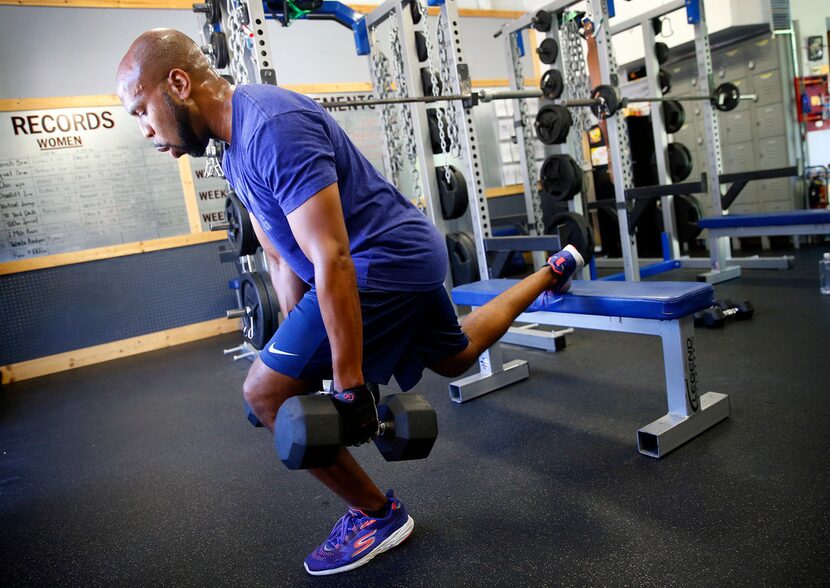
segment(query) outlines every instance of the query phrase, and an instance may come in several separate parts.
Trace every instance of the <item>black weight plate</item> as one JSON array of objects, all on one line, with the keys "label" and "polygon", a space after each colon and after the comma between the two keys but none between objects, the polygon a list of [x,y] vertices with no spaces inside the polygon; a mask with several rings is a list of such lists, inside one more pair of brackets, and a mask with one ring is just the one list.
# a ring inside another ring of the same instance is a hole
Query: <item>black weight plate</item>
[{"label": "black weight plate", "polygon": [[658,80],[662,95],[668,94],[671,90],[671,76],[669,72],[661,68],[659,72]]},{"label": "black weight plate", "polygon": [[564,89],[564,82],[562,73],[556,69],[550,69],[543,74],[540,83],[540,89],[542,90],[544,97],[549,100],[555,100],[561,97]]},{"label": "black weight plate", "polygon": [[557,42],[552,38],[546,38],[540,44],[536,51],[541,62],[545,64],[551,64],[555,62],[559,52],[559,48]]},{"label": "black weight plate", "polygon": [[270,276],[269,272],[259,272],[265,286],[270,310],[270,316],[271,320],[265,324],[266,330],[268,332],[273,336],[279,325],[279,312],[280,310],[279,301]]},{"label": "black weight plate", "polygon": [[703,215],[702,207],[697,197],[693,195],[680,194],[674,197],[675,220],[677,231],[677,238],[682,243],[689,243],[700,235],[702,229],[698,226],[698,222]]},{"label": "black weight plate", "polygon": [[555,215],[550,219],[546,225],[546,234],[555,235],[559,234],[561,238],[560,244],[562,248],[569,244],[573,245],[580,253],[583,257],[586,264],[594,257],[594,242],[593,231],[584,216],[573,212],[563,212]]},{"label": "black weight plate", "polygon": [[561,144],[566,140],[569,132],[573,124],[573,119],[568,109],[563,106],[552,104],[544,104],[537,114],[535,122],[535,129],[537,137],[543,144]]},{"label": "black weight plate", "polygon": [[452,220],[460,217],[467,211],[468,205],[468,193],[466,180],[462,172],[453,166],[449,166],[450,174],[450,180],[448,184],[444,167],[440,166],[435,168],[440,201],[444,220]]},{"label": "black weight plate", "polygon": [[243,307],[250,307],[250,314],[243,318],[244,337],[256,350],[261,350],[274,334],[273,327],[275,322],[272,312],[269,294],[262,275],[256,272],[242,274],[241,278],[240,289]]},{"label": "black weight plate", "polygon": [[734,109],[738,106],[740,99],[740,92],[737,85],[727,82],[717,86],[713,95],[713,104],[717,110],[726,112]]},{"label": "black weight plate", "polygon": [[565,154],[553,154],[546,158],[541,168],[540,177],[544,192],[557,202],[571,200],[582,188],[582,173],[572,156]]},{"label": "black weight plate", "polygon": [[685,111],[681,103],[675,100],[670,100],[662,103],[662,111],[665,129],[666,132],[670,134],[677,133],[683,126],[685,122]]},{"label": "black weight plate", "polygon": [[471,235],[467,232],[462,231],[448,234],[446,238],[452,280],[454,285],[457,286],[473,282],[479,280],[479,270],[474,241]]},{"label": "black weight plate", "polygon": [[420,2],[410,2],[410,11],[413,24],[417,25],[421,20],[420,6]]},{"label": "black weight plate", "polygon": [[540,32],[547,32],[551,29],[553,20],[551,11],[541,10],[537,12],[532,20],[534,29]]},{"label": "black weight plate", "polygon": [[672,142],[667,146],[669,172],[672,182],[681,182],[689,176],[692,170],[693,165],[692,156],[688,148],[680,142]]},{"label": "black weight plate", "polygon": [[420,72],[423,94],[425,96],[429,96],[440,95],[442,91],[442,86],[440,78],[436,77],[437,92],[435,94],[433,91],[432,79],[429,68],[421,68]]},{"label": "black weight plate", "polygon": [[228,224],[228,239],[236,257],[254,254],[259,246],[259,244],[251,222],[249,214],[239,198],[232,191],[228,191],[226,199],[225,208],[226,217]]},{"label": "black weight plate", "polygon": [[415,43],[417,56],[419,61],[422,62],[426,61],[428,58],[426,38],[422,32],[416,30],[415,35]]},{"label": "black weight plate", "polygon": [[654,48],[655,50],[655,54],[657,58],[658,64],[663,65],[668,60],[670,51],[668,47],[665,43],[661,42],[657,42]]},{"label": "black weight plate", "polygon": [[214,65],[215,69],[222,69],[228,66],[230,60],[226,37],[224,33],[220,31],[212,31],[210,39],[210,43],[212,50]]},{"label": "black weight plate", "polygon": [[[432,153],[437,154],[443,153],[441,146],[438,116],[438,109],[434,108],[427,110],[428,124],[429,128]],[[442,113],[442,123],[445,135],[445,144],[448,137],[446,114],[445,109],[441,109]]]},{"label": "black weight plate", "polygon": [[614,87],[609,85],[600,85],[592,89],[591,98],[601,100],[604,104],[591,106],[591,110],[596,117],[602,119],[612,116],[617,112],[620,104],[620,99]]}]

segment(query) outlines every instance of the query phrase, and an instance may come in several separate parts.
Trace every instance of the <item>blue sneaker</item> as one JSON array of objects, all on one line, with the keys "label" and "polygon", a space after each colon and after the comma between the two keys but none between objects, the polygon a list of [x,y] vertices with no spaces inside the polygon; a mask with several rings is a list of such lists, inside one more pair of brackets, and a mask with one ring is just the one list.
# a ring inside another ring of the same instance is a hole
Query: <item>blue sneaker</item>
[{"label": "blue sneaker", "polygon": [[548,266],[557,277],[557,283],[552,292],[556,294],[561,294],[566,292],[570,287],[572,280],[572,275],[583,268],[585,264],[583,258],[576,248],[572,245],[567,245],[564,249],[550,257],[547,262]]},{"label": "blue sneaker", "polygon": [[376,556],[402,543],[411,533],[414,527],[414,521],[407,513],[403,505],[390,490],[387,494],[387,515],[382,518],[371,517],[360,510],[351,508],[337,523],[326,541],[306,558],[304,564],[306,571],[312,575],[329,575],[352,570],[369,562]]}]

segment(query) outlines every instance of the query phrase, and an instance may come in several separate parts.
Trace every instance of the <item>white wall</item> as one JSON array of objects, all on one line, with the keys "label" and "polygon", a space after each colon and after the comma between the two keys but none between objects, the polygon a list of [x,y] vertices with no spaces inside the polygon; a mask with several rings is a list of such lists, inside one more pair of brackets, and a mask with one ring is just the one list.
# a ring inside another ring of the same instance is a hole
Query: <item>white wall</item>
[{"label": "white wall", "polygon": [[[818,75],[828,73],[828,54],[830,50],[827,45],[827,35],[828,27],[827,20],[830,16],[830,2],[826,0],[790,0],[791,12],[792,19],[798,22],[800,37],[798,41],[799,50],[801,55],[802,75]],[[819,61],[807,61],[807,39],[811,36],[821,36],[824,44],[824,57]]]}]

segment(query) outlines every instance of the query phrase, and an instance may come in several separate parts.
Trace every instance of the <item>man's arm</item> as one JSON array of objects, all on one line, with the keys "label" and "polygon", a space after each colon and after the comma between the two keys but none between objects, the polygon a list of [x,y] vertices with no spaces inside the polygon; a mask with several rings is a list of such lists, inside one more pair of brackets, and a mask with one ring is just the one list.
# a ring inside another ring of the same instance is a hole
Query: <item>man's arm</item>
[{"label": "man's arm", "polygon": [[281,311],[286,317],[310,287],[303,282],[283,259],[276,250],[252,213],[250,219],[259,242],[268,260],[268,268],[272,283],[276,291]]},{"label": "man's arm", "polygon": [[363,336],[360,301],[357,290],[356,273],[350,253],[350,247],[337,183],[333,183],[307,200],[287,216],[290,227],[301,249],[314,266],[315,282],[323,320],[331,346],[334,388],[341,391],[364,384],[362,369]]}]

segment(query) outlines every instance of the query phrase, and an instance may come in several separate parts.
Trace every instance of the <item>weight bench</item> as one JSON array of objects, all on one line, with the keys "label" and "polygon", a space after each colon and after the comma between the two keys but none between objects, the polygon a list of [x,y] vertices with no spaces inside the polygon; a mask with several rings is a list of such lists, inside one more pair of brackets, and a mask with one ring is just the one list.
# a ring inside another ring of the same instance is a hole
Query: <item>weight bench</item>
[{"label": "weight bench", "polygon": [[830,210],[797,210],[781,212],[767,213],[740,214],[701,218],[698,222],[698,227],[708,229],[710,238],[721,237],[737,237],[790,235],[807,235],[830,234]]},{"label": "weight bench", "polygon": [[[730,411],[728,395],[712,392],[698,393],[699,369],[696,356],[693,314],[714,305],[714,291],[710,284],[678,282],[619,282],[578,280],[574,282],[568,295],[556,296],[547,293],[537,298],[517,320],[521,322],[660,336],[665,369],[668,414],[637,431],[639,453],[659,458],[727,417]],[[503,365],[498,342],[479,358],[480,372],[450,384],[450,400],[460,403],[528,377],[529,371],[526,361],[515,360]],[[451,295],[455,303],[475,307],[482,306],[518,281],[501,279],[476,282],[454,288]]]}]

